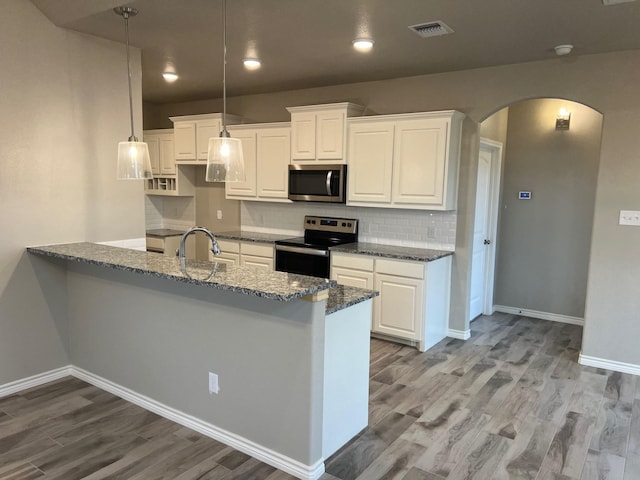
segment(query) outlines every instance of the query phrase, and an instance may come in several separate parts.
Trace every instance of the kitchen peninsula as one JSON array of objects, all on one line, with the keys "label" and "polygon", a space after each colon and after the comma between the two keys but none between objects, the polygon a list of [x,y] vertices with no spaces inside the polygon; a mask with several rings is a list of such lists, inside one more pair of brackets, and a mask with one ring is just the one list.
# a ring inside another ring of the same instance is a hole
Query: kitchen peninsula
[{"label": "kitchen peninsula", "polygon": [[[44,286],[52,267],[64,273],[64,308],[58,308],[58,314],[66,317],[69,355],[73,374],[149,409],[210,436],[300,478],[318,478],[324,470],[324,460],[367,425],[368,391],[369,335],[373,291],[339,286],[329,280],[218,263],[187,261],[182,268],[178,259],[157,254],[87,243],[29,247],[30,258]],[[52,303],[60,305],[60,295]]]}]

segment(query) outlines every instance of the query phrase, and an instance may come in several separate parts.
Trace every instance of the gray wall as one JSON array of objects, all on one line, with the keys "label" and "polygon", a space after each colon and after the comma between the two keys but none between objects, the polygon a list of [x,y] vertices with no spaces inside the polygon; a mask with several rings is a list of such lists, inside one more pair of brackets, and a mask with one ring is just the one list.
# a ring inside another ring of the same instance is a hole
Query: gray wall
[{"label": "gray wall", "polygon": [[[126,56],[123,45],[59,29],[49,22],[30,2],[22,0],[4,0],[0,17],[0,43],[3,53],[0,74],[0,224],[4,233],[0,248],[0,385],[69,364],[66,349],[66,314],[60,286],[63,281],[50,265],[40,265],[24,253],[26,246],[41,244],[88,240],[112,240],[144,236],[143,186],[141,182],[120,182],[115,180],[117,143],[129,137]],[[137,123],[141,127],[140,74],[139,51],[133,54]]]},{"label": "gray wall", "polygon": [[[619,209],[640,209],[640,191],[635,183],[640,176],[640,136],[636,133],[640,120],[640,68],[640,51],[622,52],[560,59],[439,74],[233,98],[229,98],[229,111],[255,121],[287,120],[286,106],[300,105],[348,100],[367,106],[369,112],[386,113],[455,109],[466,113],[472,122],[480,122],[509,104],[526,99],[547,97],[564,98],[588,105],[605,114],[597,188],[585,316],[586,320],[583,354],[640,365],[640,354],[633,333],[640,333],[640,298],[637,294],[637,286],[640,282],[640,262],[628,260],[640,258],[640,229],[617,225]],[[455,278],[452,288],[452,310],[451,327],[460,330],[468,328],[464,304],[468,299],[470,260],[468,254],[472,231],[476,168],[478,149],[471,132],[467,154],[462,159],[456,247]],[[147,106],[147,128],[169,127],[168,115],[220,111],[220,101]]]},{"label": "gray wall", "polygon": [[[583,318],[586,295],[589,259],[603,115],[581,104],[555,99],[541,99],[517,103],[510,107],[502,189],[501,218],[494,304]],[[555,117],[563,106],[572,112],[570,131],[555,130]],[[518,199],[518,191],[532,191],[532,199],[527,201]]]},{"label": "gray wall", "polygon": [[[313,302],[302,300],[282,302],[79,263],[69,262],[67,276],[69,307],[69,355],[73,365],[228,431],[308,465],[320,461],[322,454],[325,301]],[[208,391],[208,371],[219,375],[220,394],[211,395]]]}]

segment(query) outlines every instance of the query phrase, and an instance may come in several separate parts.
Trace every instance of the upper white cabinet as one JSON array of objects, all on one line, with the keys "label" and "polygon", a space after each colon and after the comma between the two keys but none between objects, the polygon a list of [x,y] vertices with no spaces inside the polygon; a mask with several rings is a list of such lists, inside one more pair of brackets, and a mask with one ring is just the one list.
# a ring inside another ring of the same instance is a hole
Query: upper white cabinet
[{"label": "upper white cabinet", "polygon": [[357,118],[348,120],[348,205],[435,210],[456,210],[458,173],[463,114],[455,111],[438,112],[377,116]]},{"label": "upper white cabinet", "polygon": [[235,199],[280,202],[288,202],[288,168],[290,161],[291,128],[289,123],[272,123],[270,124],[238,125],[228,128],[231,136],[242,140],[245,168],[246,182],[229,182],[225,184],[226,198]]},{"label": "upper white cabinet", "polygon": [[363,115],[364,107],[347,102],[341,103],[286,108],[291,114],[291,162],[316,162],[345,163],[346,139],[346,121],[347,117]]},{"label": "upper white cabinet", "polygon": [[149,152],[153,176],[176,175],[176,167],[174,155],[174,139],[173,130],[167,129],[165,130],[147,130],[143,132],[143,141],[148,144]]},{"label": "upper white cabinet", "polygon": [[[174,117],[170,117],[174,125],[174,143],[175,157],[176,161],[182,164],[201,164],[206,163],[208,152],[208,142],[211,137],[218,137],[222,129],[222,113],[194,115]],[[228,125],[239,123],[240,118],[236,116],[227,114],[226,121]]]},{"label": "upper white cabinet", "polygon": [[349,154],[348,169],[348,203],[372,206],[384,206],[391,203],[391,183],[393,163],[393,153],[394,123],[387,121],[360,122],[349,125],[349,139],[348,150]]}]

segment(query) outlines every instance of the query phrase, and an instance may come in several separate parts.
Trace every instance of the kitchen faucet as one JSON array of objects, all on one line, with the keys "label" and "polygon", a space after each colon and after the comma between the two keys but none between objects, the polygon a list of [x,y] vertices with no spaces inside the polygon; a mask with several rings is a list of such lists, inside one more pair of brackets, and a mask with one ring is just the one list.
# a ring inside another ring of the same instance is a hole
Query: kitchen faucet
[{"label": "kitchen faucet", "polygon": [[196,226],[191,228],[182,235],[180,242],[180,246],[178,251],[176,253],[182,263],[185,259],[186,251],[186,240],[189,235],[196,232],[202,232],[206,234],[211,240],[211,251],[214,256],[220,255],[221,250],[215,237],[213,233],[209,230],[203,227]]}]

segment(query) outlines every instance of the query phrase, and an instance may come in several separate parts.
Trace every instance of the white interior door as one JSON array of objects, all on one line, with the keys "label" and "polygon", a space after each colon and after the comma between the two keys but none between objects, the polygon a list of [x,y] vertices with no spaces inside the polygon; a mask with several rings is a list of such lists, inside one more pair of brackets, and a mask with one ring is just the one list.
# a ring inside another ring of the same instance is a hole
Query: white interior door
[{"label": "white interior door", "polygon": [[477,185],[472,256],[469,321],[482,314],[493,314],[493,291],[495,256],[495,242],[497,222],[497,206],[499,190],[500,162],[502,145],[482,138],[479,152]]}]

